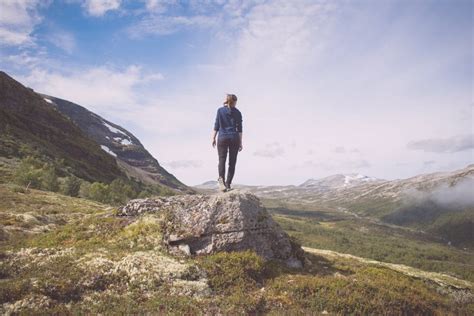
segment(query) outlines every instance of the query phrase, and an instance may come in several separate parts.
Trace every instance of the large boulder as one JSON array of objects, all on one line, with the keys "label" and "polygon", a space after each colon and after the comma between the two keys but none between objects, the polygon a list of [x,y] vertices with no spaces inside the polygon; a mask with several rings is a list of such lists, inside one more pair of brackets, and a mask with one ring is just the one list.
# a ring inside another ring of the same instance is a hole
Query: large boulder
[{"label": "large boulder", "polygon": [[299,245],[293,242],[289,237],[272,218],[256,196],[250,193],[236,190],[230,192],[213,195],[183,195],[133,200],[119,210],[119,216],[136,216],[146,213],[158,213],[162,215],[163,223],[163,242],[172,253],[180,252],[189,255],[197,255],[210,254],[222,251],[230,251],[253,250],[264,258],[283,261],[291,267],[300,267],[302,263],[302,251]]}]

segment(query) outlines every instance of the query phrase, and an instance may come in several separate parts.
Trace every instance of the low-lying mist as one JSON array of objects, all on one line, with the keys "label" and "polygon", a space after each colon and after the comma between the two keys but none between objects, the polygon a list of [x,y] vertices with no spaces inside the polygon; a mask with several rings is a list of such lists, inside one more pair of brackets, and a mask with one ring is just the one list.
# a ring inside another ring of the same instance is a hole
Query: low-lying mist
[{"label": "low-lying mist", "polygon": [[474,212],[474,178],[465,177],[452,185],[446,184],[440,184],[434,188],[425,190],[413,189],[407,190],[403,193],[402,204],[398,209],[384,217],[383,220],[394,224],[403,225],[428,226],[435,223],[442,215],[466,212]]},{"label": "low-lying mist", "polygon": [[423,204],[427,202],[431,202],[444,207],[474,207],[474,178],[468,178],[466,177],[452,185],[444,183],[431,190],[427,191],[418,190],[414,189],[405,191],[403,202],[407,205],[416,205]]}]

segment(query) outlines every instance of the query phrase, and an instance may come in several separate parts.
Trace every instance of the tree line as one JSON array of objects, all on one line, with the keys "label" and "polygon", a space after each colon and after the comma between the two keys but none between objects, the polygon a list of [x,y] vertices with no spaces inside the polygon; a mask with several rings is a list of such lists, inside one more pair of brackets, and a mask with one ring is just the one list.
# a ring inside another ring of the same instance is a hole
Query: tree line
[{"label": "tree line", "polygon": [[169,195],[173,192],[167,188],[155,185],[155,186],[146,185],[132,180],[119,178],[114,180],[110,184],[99,182],[89,182],[71,174],[61,177],[58,174],[58,169],[54,164],[42,161],[32,156],[28,156],[22,159],[13,176],[13,181],[26,189],[30,188],[54,192],[59,192],[68,196],[85,198],[101,202],[115,205],[124,203],[131,199],[147,197],[153,195]]}]

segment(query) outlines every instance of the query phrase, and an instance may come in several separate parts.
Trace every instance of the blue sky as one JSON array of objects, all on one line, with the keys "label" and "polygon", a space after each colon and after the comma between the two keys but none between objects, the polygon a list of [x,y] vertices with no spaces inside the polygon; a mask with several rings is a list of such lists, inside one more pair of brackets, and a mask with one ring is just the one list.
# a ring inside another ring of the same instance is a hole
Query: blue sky
[{"label": "blue sky", "polygon": [[195,184],[217,178],[217,154],[209,142],[215,113],[227,92],[235,93],[244,119],[244,150],[239,154],[235,182],[251,184],[299,184],[308,179],[339,173],[355,172],[386,179],[403,178],[422,173],[461,168],[474,161],[473,92],[473,40],[472,1],[380,1],[250,0],[246,1],[204,0],[185,1],[165,0],[122,1],[118,0],[67,0],[61,1],[8,0],[0,2],[0,68],[36,91],[67,99],[84,106],[133,132],[163,166],[187,184]]}]

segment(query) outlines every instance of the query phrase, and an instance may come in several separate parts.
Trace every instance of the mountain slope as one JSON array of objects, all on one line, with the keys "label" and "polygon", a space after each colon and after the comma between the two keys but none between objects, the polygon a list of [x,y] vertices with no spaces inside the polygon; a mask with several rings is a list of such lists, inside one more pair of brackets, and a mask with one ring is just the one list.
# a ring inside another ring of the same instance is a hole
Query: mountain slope
[{"label": "mountain slope", "polygon": [[77,104],[51,96],[41,95],[48,103],[70,119],[87,135],[93,140],[100,145],[102,149],[110,155],[116,158],[117,162],[120,167],[127,175],[147,184],[162,184],[172,188],[184,191],[191,191],[191,190],[163,168],[153,156],[149,153],[135,136],[124,128],[113,123]]},{"label": "mountain slope", "polygon": [[51,161],[63,160],[64,166],[72,173],[81,178],[91,181],[109,182],[116,178],[124,175],[113,158],[102,150],[97,143],[90,139],[74,124],[68,119],[49,105],[44,99],[32,90],[25,87],[3,72],[0,72],[0,155],[7,157],[21,157],[31,154],[38,154]]}]

